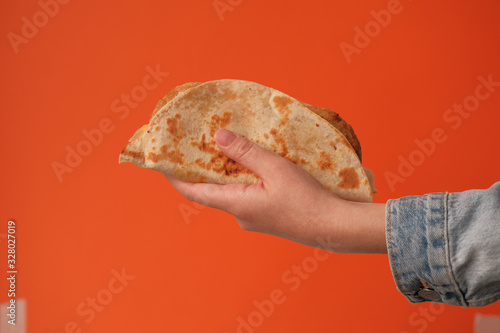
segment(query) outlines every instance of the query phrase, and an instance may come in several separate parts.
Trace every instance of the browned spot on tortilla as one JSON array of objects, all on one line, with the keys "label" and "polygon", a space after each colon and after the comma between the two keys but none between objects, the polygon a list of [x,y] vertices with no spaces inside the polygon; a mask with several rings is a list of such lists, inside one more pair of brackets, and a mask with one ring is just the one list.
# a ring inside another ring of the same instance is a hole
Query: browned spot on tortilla
[{"label": "browned spot on tortilla", "polygon": [[152,143],[156,142],[156,138],[152,138],[151,141]]},{"label": "browned spot on tortilla", "polygon": [[211,159],[212,170],[218,173],[225,174],[227,176],[236,177],[240,174],[252,174],[252,172],[235,161],[222,154],[221,154]]},{"label": "browned spot on tortilla", "polygon": [[214,139],[209,139],[208,142],[204,133],[199,142],[190,142],[190,144],[198,149],[203,152],[209,154],[210,159],[208,162],[204,162],[200,157],[193,162],[199,167],[206,170],[211,170],[217,173],[222,174],[227,176],[236,177],[241,173],[252,174],[252,172],[238,163],[224,155],[220,149],[217,146]]},{"label": "browned spot on tortilla", "polygon": [[267,140],[269,137],[270,136],[266,133],[264,133],[264,136]]},{"label": "browned spot on tortilla", "polygon": [[309,161],[305,160],[302,158],[300,160],[301,164],[309,164]]},{"label": "browned spot on tortilla", "polygon": [[182,152],[174,150],[169,151],[169,146],[167,145],[163,145],[160,149],[160,153],[158,154],[151,152],[148,154],[147,159],[152,161],[152,162],[156,163],[161,160],[167,160],[175,164],[179,164],[180,165],[184,164],[184,155]]},{"label": "browned spot on tortilla", "polygon": [[336,150],[337,150],[337,148],[333,140],[328,142],[330,143],[329,144]]},{"label": "browned spot on tortilla", "polygon": [[224,168],[224,172],[226,176],[237,176],[240,172],[247,171],[249,170],[245,169],[239,164],[235,161],[225,156],[222,157],[225,158]]},{"label": "browned spot on tortilla", "polygon": [[176,137],[177,135],[177,119],[175,118],[167,118],[167,130],[172,136]]},{"label": "browned spot on tortilla", "polygon": [[280,156],[285,157],[289,156],[288,155],[288,148],[287,141],[281,133],[278,133],[277,129],[273,128],[272,127],[269,133],[273,138],[276,143],[281,147],[281,151],[277,152],[277,149],[275,145],[271,144],[271,146],[274,150],[275,153],[276,151]]},{"label": "browned spot on tortilla", "polygon": [[173,118],[168,118],[166,119],[167,127],[167,131],[173,136],[172,140],[174,144],[178,144],[181,139],[185,137],[185,135],[182,131],[183,126],[181,121],[177,121],[180,119],[180,114],[176,114]]},{"label": "browned spot on tortilla", "polygon": [[236,93],[229,88],[225,87],[222,87],[222,89],[219,89],[218,85],[214,84],[208,84],[203,87],[208,91],[207,98],[210,100],[214,99],[217,100],[234,100],[238,97]]},{"label": "browned spot on tortilla", "polygon": [[320,154],[321,159],[317,161],[317,165],[319,166],[321,170],[324,170],[333,169],[334,165],[334,163],[331,159],[330,156],[323,151],[321,151]]},{"label": "browned spot on tortilla", "polygon": [[153,145],[152,150],[156,150],[156,146],[155,148]]},{"label": "browned spot on tortilla", "polygon": [[291,112],[290,108],[289,110],[289,105],[293,103],[292,99],[286,96],[275,96],[273,99],[273,103],[274,103],[279,113],[281,114],[282,118],[280,124],[280,126],[285,125],[289,120],[289,115]]},{"label": "browned spot on tortilla", "polygon": [[216,102],[233,101],[240,99],[240,98],[231,88],[222,86],[216,83],[209,83],[203,85],[196,89],[191,89],[185,93],[185,100],[196,101],[197,107],[201,110],[210,110]]},{"label": "browned spot on tortilla", "polygon": [[144,153],[142,152],[138,152],[126,150],[124,149],[121,154],[124,155],[129,156],[135,159],[145,160],[144,159]]},{"label": "browned spot on tortilla", "polygon": [[276,142],[277,143],[281,146],[281,150],[280,155],[284,157],[287,156],[288,152],[287,142],[286,141],[284,137],[280,135],[276,136],[274,137],[276,138],[274,138]]},{"label": "browned spot on tortilla", "polygon": [[210,128],[210,134],[213,138],[218,129],[227,127],[230,121],[232,116],[232,112],[224,112],[221,119],[220,115],[214,114],[211,118],[210,124],[209,122],[208,125]]},{"label": "browned spot on tortilla", "polygon": [[155,130],[158,131],[160,130],[160,126],[156,126]]},{"label": "browned spot on tortilla", "polygon": [[200,142],[193,141],[189,144],[195,147],[201,151],[204,152],[211,154],[217,153],[220,150],[216,149],[215,141],[209,142],[206,141],[206,136],[204,132],[201,137]]},{"label": "browned spot on tortilla", "polygon": [[289,104],[293,103],[293,100],[290,98],[286,96],[275,96],[273,99],[273,101],[277,108],[279,112],[283,115],[284,115],[290,112],[289,108],[288,107]]},{"label": "browned spot on tortilla", "polygon": [[359,187],[360,185],[360,181],[357,173],[354,167],[347,167],[345,168],[339,172],[339,176],[341,179],[340,183],[337,185],[341,188],[346,189],[354,189]]},{"label": "browned spot on tortilla", "polygon": [[206,163],[204,162],[203,161],[201,158],[199,158],[195,160],[194,163],[197,164],[200,168],[205,169],[206,169]]},{"label": "browned spot on tortilla", "polygon": [[295,164],[298,164],[299,163],[299,159],[297,155],[293,154],[292,155],[286,156],[286,158]]},{"label": "browned spot on tortilla", "polygon": [[319,127],[319,124],[316,124],[316,127]]},{"label": "browned spot on tortilla", "polygon": [[148,155],[148,159],[155,163],[157,163],[158,162],[160,158],[159,157],[160,155],[150,152]]}]

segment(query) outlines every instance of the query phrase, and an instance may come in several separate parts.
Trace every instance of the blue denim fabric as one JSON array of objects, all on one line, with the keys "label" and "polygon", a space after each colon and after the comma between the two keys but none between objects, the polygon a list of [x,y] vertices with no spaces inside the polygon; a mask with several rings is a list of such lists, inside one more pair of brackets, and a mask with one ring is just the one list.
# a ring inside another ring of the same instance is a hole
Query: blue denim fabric
[{"label": "blue denim fabric", "polygon": [[485,306],[500,299],[500,181],[485,190],[473,190],[457,193],[433,193],[420,196],[410,196],[388,201],[386,207],[386,236],[390,266],[398,289],[412,304],[431,300],[423,290],[430,291],[437,297],[432,301],[465,307],[470,306]]}]

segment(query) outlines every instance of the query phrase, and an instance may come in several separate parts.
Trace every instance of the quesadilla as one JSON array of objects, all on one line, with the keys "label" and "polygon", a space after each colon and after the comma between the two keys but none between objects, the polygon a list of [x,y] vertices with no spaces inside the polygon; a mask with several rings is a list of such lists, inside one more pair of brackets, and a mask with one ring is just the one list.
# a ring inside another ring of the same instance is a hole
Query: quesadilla
[{"label": "quesadilla", "polygon": [[249,81],[223,79],[204,83],[192,82],[176,87],[159,101],[148,124],[137,130],[120,155],[119,163],[130,162],[141,167],[155,170],[182,180],[193,182],[208,182],[221,184],[238,183],[252,184],[260,181],[258,176],[238,163],[225,156],[216,144],[214,136],[218,129],[223,128],[230,130],[287,159],[309,172],[326,188],[345,199],[372,202],[372,188],[366,172],[361,163],[361,147],[352,127],[340,118],[335,112],[303,103],[277,90]]}]

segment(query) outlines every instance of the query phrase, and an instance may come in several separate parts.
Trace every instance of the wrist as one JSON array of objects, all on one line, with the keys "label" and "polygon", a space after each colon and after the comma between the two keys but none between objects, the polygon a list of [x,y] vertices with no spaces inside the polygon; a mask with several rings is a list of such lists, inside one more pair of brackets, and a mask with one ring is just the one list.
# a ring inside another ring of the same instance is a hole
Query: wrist
[{"label": "wrist", "polygon": [[385,203],[364,203],[348,201],[342,199],[341,208],[336,211],[343,213],[338,214],[336,242],[339,244],[339,252],[352,253],[387,253],[386,239],[385,234]]}]

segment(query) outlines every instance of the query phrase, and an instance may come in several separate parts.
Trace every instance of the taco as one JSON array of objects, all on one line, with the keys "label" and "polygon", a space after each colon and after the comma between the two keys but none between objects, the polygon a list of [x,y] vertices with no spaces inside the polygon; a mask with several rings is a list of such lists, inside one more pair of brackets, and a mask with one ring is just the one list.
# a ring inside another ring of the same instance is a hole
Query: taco
[{"label": "taco", "polygon": [[201,83],[193,82],[176,87],[159,101],[148,124],[137,130],[120,155],[119,162],[130,162],[141,167],[155,170],[182,180],[193,182],[209,182],[222,184],[235,183],[255,184],[259,179],[257,175],[224,155],[215,142],[214,136],[218,129],[223,128],[230,130],[291,161],[309,172],[326,188],[343,198],[350,200],[372,202],[372,192],[371,182],[361,163],[361,147],[352,127],[343,120],[335,112],[303,103],[277,90],[249,81],[223,79]]}]

